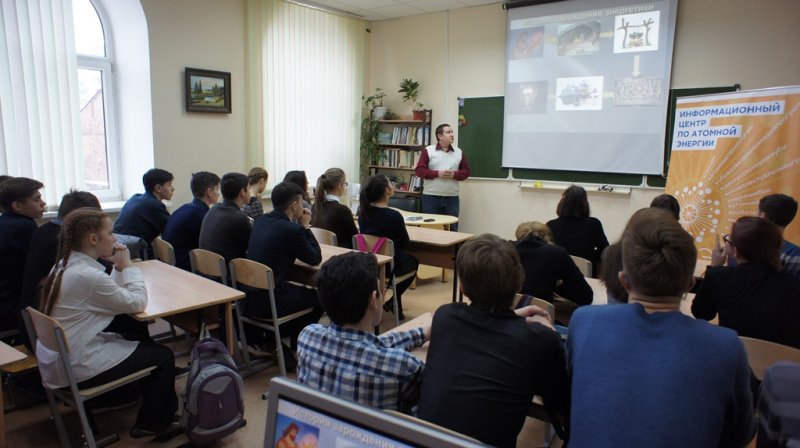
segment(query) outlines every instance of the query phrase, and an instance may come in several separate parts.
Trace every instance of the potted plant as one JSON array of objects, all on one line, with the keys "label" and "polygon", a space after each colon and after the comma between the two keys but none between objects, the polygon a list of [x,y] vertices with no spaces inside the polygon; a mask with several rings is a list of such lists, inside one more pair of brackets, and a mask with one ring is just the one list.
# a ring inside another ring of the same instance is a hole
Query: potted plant
[{"label": "potted plant", "polygon": [[378,135],[380,131],[380,122],[375,113],[375,109],[379,107],[385,94],[382,89],[378,88],[374,94],[368,97],[362,96],[362,103],[367,112],[362,118],[360,132],[360,155],[362,180],[364,180],[368,177],[369,171],[369,165],[374,165],[378,163],[381,153],[381,148],[378,142]]},{"label": "potted plant", "polygon": [[424,105],[418,101],[420,83],[410,78],[404,78],[400,83],[398,93],[403,93],[402,102],[411,102],[413,115],[415,120],[424,121],[425,114],[423,108]]},{"label": "potted plant", "polygon": [[376,88],[374,94],[367,97],[362,96],[363,105],[372,112],[373,118],[375,120],[380,120],[384,118],[387,112],[387,108],[383,106],[382,101],[386,95],[382,88]]}]

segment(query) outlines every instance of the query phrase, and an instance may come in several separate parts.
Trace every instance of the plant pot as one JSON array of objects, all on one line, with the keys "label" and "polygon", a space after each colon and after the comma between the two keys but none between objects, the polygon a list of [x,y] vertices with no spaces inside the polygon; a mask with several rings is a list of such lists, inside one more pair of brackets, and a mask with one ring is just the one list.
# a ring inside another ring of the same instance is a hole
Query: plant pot
[{"label": "plant pot", "polygon": [[413,110],[413,119],[416,120],[421,121],[425,121],[425,111],[423,110]]},{"label": "plant pot", "polygon": [[382,106],[378,106],[373,109],[373,119],[376,120],[383,120],[386,115],[388,111],[388,108]]}]

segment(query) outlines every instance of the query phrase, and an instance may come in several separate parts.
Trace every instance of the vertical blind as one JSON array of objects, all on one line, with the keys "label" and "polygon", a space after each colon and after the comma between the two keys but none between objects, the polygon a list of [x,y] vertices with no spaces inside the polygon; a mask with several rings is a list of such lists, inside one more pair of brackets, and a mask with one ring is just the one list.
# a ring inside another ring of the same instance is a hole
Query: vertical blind
[{"label": "vertical blind", "polygon": [[83,185],[81,138],[76,63],[71,0],[51,1],[0,0],[0,172],[16,176],[32,177],[45,183],[44,196],[49,203],[57,203],[69,187]]},{"label": "vertical blind", "polygon": [[271,184],[279,182],[288,170],[305,170],[311,183],[329,167],[340,167],[353,180],[358,178],[360,105],[364,75],[364,49],[366,22],[278,0],[248,0],[248,69],[250,76],[247,92],[250,103],[248,114],[248,141],[251,164],[262,162],[269,172]]}]

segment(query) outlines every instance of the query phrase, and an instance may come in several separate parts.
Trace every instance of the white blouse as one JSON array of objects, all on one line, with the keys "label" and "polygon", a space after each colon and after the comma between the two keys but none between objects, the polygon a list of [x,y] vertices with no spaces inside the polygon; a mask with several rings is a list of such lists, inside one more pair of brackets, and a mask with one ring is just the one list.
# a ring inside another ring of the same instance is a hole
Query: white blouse
[{"label": "white blouse", "polygon": [[[147,293],[142,273],[138,267],[130,266],[120,272],[114,269],[110,276],[106,274],[103,265],[82,252],[73,251],[63,275],[59,296],[51,314],[64,328],[70,350],[70,364],[77,383],[87,380],[117,365],[129,356],[136,348],[139,342],[126,340],[118,334],[103,332],[117,314],[131,314],[144,311],[147,304]],[[57,352],[53,352],[37,342],[36,352],[41,374],[45,382],[52,387],[63,387],[68,385],[66,374],[60,366]]]}]

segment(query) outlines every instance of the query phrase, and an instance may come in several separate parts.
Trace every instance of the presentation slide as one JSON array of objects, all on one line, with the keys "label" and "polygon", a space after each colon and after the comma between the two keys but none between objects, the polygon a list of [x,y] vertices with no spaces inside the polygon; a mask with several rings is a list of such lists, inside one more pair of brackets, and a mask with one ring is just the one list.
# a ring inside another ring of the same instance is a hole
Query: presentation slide
[{"label": "presentation slide", "polygon": [[502,167],[645,174],[662,173],[676,7],[676,0],[646,2],[626,0],[567,0],[559,2],[509,9],[508,14],[507,53],[503,150]]},{"label": "presentation slide", "polygon": [[380,434],[285,400],[281,400],[278,405],[278,412],[273,443],[275,448],[288,448],[292,447],[313,448],[411,448],[411,446]]}]

